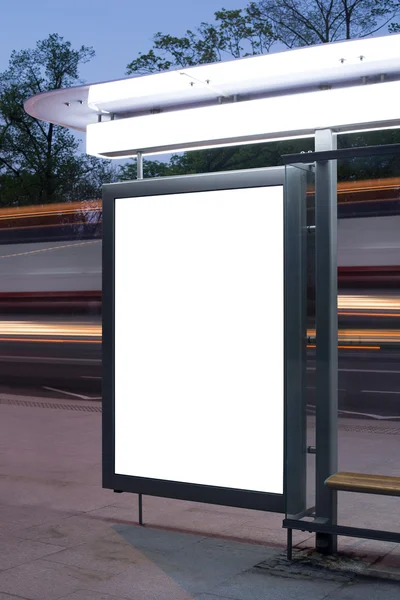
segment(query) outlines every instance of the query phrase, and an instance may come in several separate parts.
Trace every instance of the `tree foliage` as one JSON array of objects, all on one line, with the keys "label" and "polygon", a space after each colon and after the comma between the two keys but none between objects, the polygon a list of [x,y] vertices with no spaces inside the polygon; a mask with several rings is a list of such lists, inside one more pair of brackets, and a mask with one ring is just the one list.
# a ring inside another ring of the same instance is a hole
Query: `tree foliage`
[{"label": "tree foliage", "polygon": [[0,190],[1,204],[20,204],[45,203],[99,196],[102,182],[114,180],[114,171],[107,162],[79,153],[79,142],[70,131],[62,127],[36,120],[28,115],[24,110],[24,103],[30,96],[50,90],[76,85],[79,81],[79,66],[89,61],[94,55],[93,49],[85,46],[74,50],[70,43],[56,34],[51,34],[47,39],[37,42],[36,48],[19,51],[14,51],[11,55],[8,69],[0,75]]},{"label": "tree foliage", "polygon": [[397,26],[393,21],[400,13],[400,2],[396,0],[260,0],[259,4],[254,3],[249,6],[255,6],[262,20],[267,19],[272,25],[276,38],[289,48],[370,36],[391,24],[391,31],[395,31]]},{"label": "tree foliage", "polygon": [[[155,160],[143,160],[143,174],[144,178],[150,178],[167,176],[175,174],[180,174],[179,168],[176,169],[176,173],[174,173],[174,161],[172,160],[168,163]],[[135,159],[121,166],[119,170],[119,179],[125,181],[133,180],[137,178],[137,161]]]},{"label": "tree foliage", "polygon": [[127,74],[145,74],[215,62],[230,58],[234,58],[265,53],[269,51],[276,38],[271,24],[263,18],[260,10],[254,5],[250,5],[244,9],[232,10],[221,9],[215,13],[215,24],[203,23],[193,31],[187,30],[185,36],[179,37],[159,32],[155,35],[153,48],[147,54],[141,54],[127,66]]},{"label": "tree foliage", "polygon": [[281,43],[289,48],[370,36],[388,26],[390,32],[400,31],[400,25],[393,20],[400,14],[400,0],[259,0],[259,2],[250,2],[244,9],[230,10],[222,9],[214,13],[214,23],[203,23],[193,30],[189,30],[181,37],[159,32],[154,36],[153,47],[145,54],[140,53],[138,57],[127,65],[127,74],[145,74],[215,62],[227,59],[268,53],[275,43]]},{"label": "tree foliage", "polygon": [[[257,2],[250,2],[244,9],[234,10],[223,9],[216,12],[213,24],[203,23],[193,31],[188,30],[182,38],[159,32],[155,35],[153,48],[146,54],[141,54],[127,66],[127,74],[142,74],[181,68],[233,58],[267,53],[276,42],[291,48],[372,35],[388,26],[389,32],[400,32],[400,25],[393,20],[400,14],[400,0],[261,0]],[[282,154],[313,149],[313,143],[308,139],[227,148],[187,152],[172,157],[169,163],[145,161],[144,176],[161,176],[207,172],[274,165],[280,164]],[[369,144],[376,136],[368,134],[357,135],[341,136],[341,146]],[[133,162],[123,167],[122,178],[136,178],[136,166]],[[400,139],[397,133],[380,133],[381,144],[386,140]],[[371,162],[367,170],[370,176],[377,173],[377,160]],[[351,178],[350,169],[342,166],[341,177]],[[385,172],[392,172],[395,166],[392,160],[385,165]]]}]

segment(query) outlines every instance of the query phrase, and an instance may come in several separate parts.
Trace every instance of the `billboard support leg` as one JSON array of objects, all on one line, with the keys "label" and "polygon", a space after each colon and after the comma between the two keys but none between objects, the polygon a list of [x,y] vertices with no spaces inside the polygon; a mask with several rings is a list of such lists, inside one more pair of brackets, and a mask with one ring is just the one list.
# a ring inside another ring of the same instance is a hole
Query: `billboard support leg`
[{"label": "billboard support leg", "polygon": [[143,514],[142,499],[142,495],[140,492],[138,495],[138,519],[139,525],[143,526]]},{"label": "billboard support leg", "polygon": [[[327,524],[337,525],[337,495],[325,485],[325,480],[337,470],[337,402],[338,350],[337,345],[338,335],[337,312],[337,161],[322,161],[316,163],[315,175],[316,185],[315,207],[316,233],[316,517],[324,519]],[[325,554],[334,554],[337,550],[337,535],[323,533],[316,533],[316,549]],[[316,151],[336,149],[336,138],[330,129],[316,131],[315,140]]]},{"label": "billboard support leg", "polygon": [[293,540],[293,530],[289,528],[287,530],[287,558],[290,562],[292,560]]}]

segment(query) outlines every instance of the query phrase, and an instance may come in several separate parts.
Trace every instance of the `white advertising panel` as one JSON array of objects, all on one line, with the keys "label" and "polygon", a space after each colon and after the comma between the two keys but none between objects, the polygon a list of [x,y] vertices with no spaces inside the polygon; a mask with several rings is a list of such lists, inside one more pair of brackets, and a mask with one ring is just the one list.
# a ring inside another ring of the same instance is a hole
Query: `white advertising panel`
[{"label": "white advertising panel", "polygon": [[115,406],[115,474],[279,494],[283,494],[284,398],[283,186],[274,186],[185,193],[115,199],[115,348],[114,398]]}]

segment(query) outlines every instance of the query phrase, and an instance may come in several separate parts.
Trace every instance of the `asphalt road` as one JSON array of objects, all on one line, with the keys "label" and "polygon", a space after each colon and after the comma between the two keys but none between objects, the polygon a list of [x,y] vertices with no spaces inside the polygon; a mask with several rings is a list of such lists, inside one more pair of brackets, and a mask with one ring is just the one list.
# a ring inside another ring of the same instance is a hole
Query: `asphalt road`
[{"label": "asphalt road", "polygon": [[[47,396],[63,398],[79,398],[83,400],[101,400],[101,341],[84,339],[77,340],[51,341],[4,341],[0,340],[0,392],[37,396]],[[400,420],[400,350],[339,350],[339,408],[341,416],[362,416],[366,418]],[[315,409],[315,351],[310,350],[307,371],[307,404],[311,415]]]},{"label": "asphalt road", "polygon": [[46,243],[0,245],[0,293],[12,293],[51,292],[68,291],[73,292],[97,290],[101,290],[101,239],[90,240],[70,241]]},{"label": "asphalt road", "polygon": [[64,398],[101,399],[101,345],[90,342],[76,343],[67,341],[63,343],[50,343],[0,342],[0,392],[37,396],[47,396]]},{"label": "asphalt road", "polygon": [[[394,420],[400,420],[400,350],[382,350],[378,351],[364,350],[339,350],[338,371],[338,404],[340,416],[363,416],[376,419],[387,418]],[[315,372],[316,367],[315,352],[310,352],[307,369],[307,400],[309,411],[313,413],[315,405]]]}]

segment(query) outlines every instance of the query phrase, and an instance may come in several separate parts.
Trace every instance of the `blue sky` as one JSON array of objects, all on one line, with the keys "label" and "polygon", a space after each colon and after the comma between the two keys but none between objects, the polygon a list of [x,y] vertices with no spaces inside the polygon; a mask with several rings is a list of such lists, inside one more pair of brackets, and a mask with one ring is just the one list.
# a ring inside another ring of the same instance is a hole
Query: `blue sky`
[{"label": "blue sky", "polygon": [[7,5],[2,11],[2,30],[0,38],[0,71],[6,70],[11,51],[34,47],[36,41],[46,38],[50,33],[58,33],[77,47],[83,44],[94,47],[97,56],[81,69],[81,77],[88,82],[102,81],[124,77],[127,64],[136,57],[139,52],[147,52],[152,45],[152,38],[157,31],[181,36],[187,29],[194,28],[202,21],[212,21],[214,12],[222,8],[230,9],[245,7],[248,1],[233,0],[117,0],[113,2],[102,0],[20,0],[16,2],[4,0]]}]

